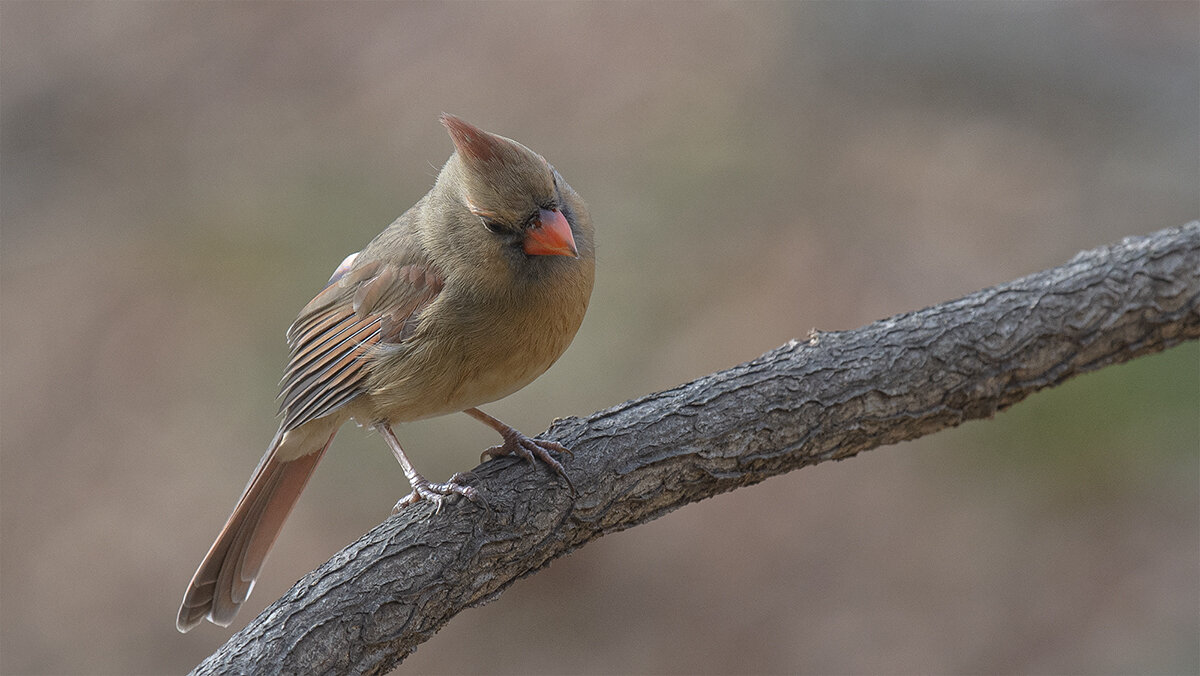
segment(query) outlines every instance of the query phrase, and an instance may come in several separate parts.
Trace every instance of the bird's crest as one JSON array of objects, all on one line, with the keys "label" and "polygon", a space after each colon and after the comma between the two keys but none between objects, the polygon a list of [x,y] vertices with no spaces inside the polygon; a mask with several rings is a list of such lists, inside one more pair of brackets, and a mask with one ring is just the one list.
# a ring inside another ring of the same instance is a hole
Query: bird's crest
[{"label": "bird's crest", "polygon": [[503,162],[506,155],[512,152],[511,144],[508,140],[480,129],[453,115],[443,113],[440,119],[448,131],[458,152],[466,159],[475,163],[489,164],[496,162]]}]

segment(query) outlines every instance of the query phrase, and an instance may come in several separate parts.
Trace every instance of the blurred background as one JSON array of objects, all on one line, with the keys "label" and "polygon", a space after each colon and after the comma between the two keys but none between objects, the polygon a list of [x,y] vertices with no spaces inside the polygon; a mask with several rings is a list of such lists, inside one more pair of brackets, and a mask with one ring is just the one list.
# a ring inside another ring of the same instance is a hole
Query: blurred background
[{"label": "blurred background", "polygon": [[[544,378],[488,410],[532,435],[557,416],[582,415],[749,359],[813,328],[842,331],[1063,263],[1076,252],[1200,217],[1200,5],[1195,2],[857,3],[277,3],[5,2],[0,7],[2,398],[0,433],[0,671],[6,674],[180,673],[192,667],[307,572],[384,518],[408,485],[380,438],[345,427],[286,527],[252,599],[229,631],[207,625],[180,636],[173,623],[182,592],[273,433],[285,328],[346,254],[357,250],[426,191],[452,147],[436,116],[445,110],[542,152],[589,202],[598,233],[600,267],[592,307],[574,346]],[[490,605],[462,613],[399,668],[399,673],[929,673],[952,672],[1197,673],[1200,663],[1200,352],[1195,343],[1070,381],[990,420],[773,479],[596,542],[516,585]],[[461,415],[401,427],[398,431],[418,467],[433,479],[471,468],[495,435]]]}]

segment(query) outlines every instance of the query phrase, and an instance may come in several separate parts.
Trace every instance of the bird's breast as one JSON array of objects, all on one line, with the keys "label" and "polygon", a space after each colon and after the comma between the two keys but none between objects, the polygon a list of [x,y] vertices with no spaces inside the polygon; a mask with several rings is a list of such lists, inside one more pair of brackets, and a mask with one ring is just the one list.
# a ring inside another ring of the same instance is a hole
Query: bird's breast
[{"label": "bird's breast", "polygon": [[524,387],[546,371],[565,351],[581,323],[588,298],[564,298],[560,293],[514,299],[478,300],[464,294],[443,294],[427,308],[415,333],[403,343],[380,350],[373,358],[368,390],[364,398],[376,420],[403,422],[456,412],[500,399]]}]

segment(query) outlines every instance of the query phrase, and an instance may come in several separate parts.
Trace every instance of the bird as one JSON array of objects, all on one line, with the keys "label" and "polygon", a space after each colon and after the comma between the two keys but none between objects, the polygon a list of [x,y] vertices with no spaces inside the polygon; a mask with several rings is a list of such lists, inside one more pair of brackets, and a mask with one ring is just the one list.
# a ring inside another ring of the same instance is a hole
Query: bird
[{"label": "bird", "polygon": [[286,334],[290,354],[280,385],[280,425],[231,514],[190,581],[177,617],[176,628],[185,633],[206,620],[227,627],[248,597],[285,520],[340,427],[349,420],[378,432],[395,456],[412,488],[395,506],[392,513],[425,499],[439,512],[447,499],[481,500],[480,494],[457,474],[444,483],[429,482],[412,467],[393,430],[393,425],[462,411],[498,432],[503,442],[484,451],[481,460],[507,454],[545,463],[570,484],[563,466],[552,453],[570,453],[556,442],[529,437],[477,408],[521,389],[547,370],[568,347],[584,318],[594,281],[595,259],[592,223],[585,203],[549,162],[519,142],[480,129],[454,115],[442,114],[441,120],[455,148],[427,193],[357,253],[344,258],[324,288],[302,309]]}]

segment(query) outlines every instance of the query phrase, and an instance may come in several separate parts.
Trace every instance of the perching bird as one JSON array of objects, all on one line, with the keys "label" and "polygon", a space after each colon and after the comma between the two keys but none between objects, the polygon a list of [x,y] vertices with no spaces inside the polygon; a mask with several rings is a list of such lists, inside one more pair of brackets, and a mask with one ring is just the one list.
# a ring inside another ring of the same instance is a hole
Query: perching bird
[{"label": "perching bird", "polygon": [[531,438],[475,408],[513,393],[539,376],[564,352],[583,320],[594,280],[593,228],[583,201],[544,158],[517,142],[481,130],[454,116],[441,116],[456,148],[429,192],[358,253],[346,258],[323,291],[304,307],[286,334],[291,354],[281,385],[282,423],[233,512],[192,579],[177,617],[177,628],[184,633],[205,619],[227,627],[250,593],[271,545],[337,430],[349,419],[378,430],[403,468],[413,490],[395,508],[427,498],[439,507],[452,494],[478,499],[475,489],[458,483],[458,474],[445,484],[430,483],[413,469],[393,432],[392,424],[462,411],[500,432],[504,442],[483,452],[486,457],[510,454],[544,461],[565,478],[563,467],[548,451],[566,451],[560,444]]}]

